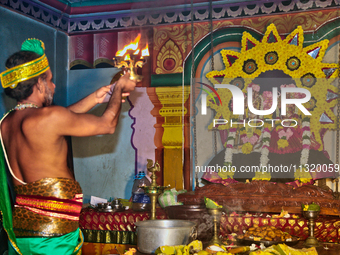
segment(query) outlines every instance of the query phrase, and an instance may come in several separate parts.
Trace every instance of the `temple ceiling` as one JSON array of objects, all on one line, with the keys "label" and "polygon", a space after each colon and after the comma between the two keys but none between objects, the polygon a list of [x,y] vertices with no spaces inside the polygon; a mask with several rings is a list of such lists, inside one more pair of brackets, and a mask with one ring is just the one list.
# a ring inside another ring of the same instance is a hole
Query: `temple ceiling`
[{"label": "temple ceiling", "polygon": [[193,16],[193,22],[201,22],[208,21],[212,18],[213,21],[221,21],[231,19],[246,18],[295,12],[318,10],[333,9],[340,6],[340,0],[275,0],[271,1],[265,0],[252,1],[248,0],[238,1],[227,0],[217,1],[212,1],[212,15],[210,16],[209,0],[195,0],[192,5],[190,0],[157,1],[143,0],[52,0],[0,0],[0,6],[4,7],[25,15],[65,32],[69,35],[87,33],[108,32],[114,30],[138,29],[142,27],[146,27],[162,25],[169,25],[190,23]]}]

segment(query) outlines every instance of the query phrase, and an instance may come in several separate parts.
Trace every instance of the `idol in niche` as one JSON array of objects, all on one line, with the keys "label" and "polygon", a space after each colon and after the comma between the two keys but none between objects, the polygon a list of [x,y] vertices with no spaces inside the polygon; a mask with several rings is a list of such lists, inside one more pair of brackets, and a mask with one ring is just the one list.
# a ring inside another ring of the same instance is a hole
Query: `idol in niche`
[{"label": "idol in niche", "polygon": [[[245,111],[243,115],[237,115],[233,113],[233,94],[227,89],[216,89],[223,103],[218,105],[208,95],[207,106],[215,110],[214,120],[230,120],[222,124],[211,123],[209,128],[217,127],[219,131],[225,133],[224,149],[210,161],[209,166],[224,166],[226,170],[212,173],[208,172],[203,175],[203,179],[212,182],[228,182],[254,180],[267,180],[278,182],[293,183],[297,185],[312,183],[314,179],[334,177],[335,172],[334,163],[330,160],[327,152],[324,148],[323,138],[326,131],[335,129],[336,117],[333,110],[337,102],[337,89],[332,83],[338,74],[338,64],[322,63],[323,58],[328,46],[328,40],[323,40],[303,48],[303,31],[300,26],[282,40],[274,24],[270,24],[261,42],[254,38],[247,32],[243,33],[241,53],[222,49],[221,54],[226,69],[222,70],[209,72],[206,76],[213,85],[224,84],[230,84],[238,87],[243,92],[245,100]],[[309,94],[309,100],[301,105],[312,115],[306,115],[302,108],[292,104],[286,104],[285,115],[281,106],[282,92],[284,88],[295,92],[284,93],[287,99],[302,100]],[[253,108],[257,110],[269,110],[273,105],[273,97],[277,97],[277,107],[269,114],[260,115],[252,112],[247,103],[248,88],[252,88],[252,100]],[[273,95],[273,87],[277,88],[278,95]],[[240,123],[235,126],[231,123]]]}]

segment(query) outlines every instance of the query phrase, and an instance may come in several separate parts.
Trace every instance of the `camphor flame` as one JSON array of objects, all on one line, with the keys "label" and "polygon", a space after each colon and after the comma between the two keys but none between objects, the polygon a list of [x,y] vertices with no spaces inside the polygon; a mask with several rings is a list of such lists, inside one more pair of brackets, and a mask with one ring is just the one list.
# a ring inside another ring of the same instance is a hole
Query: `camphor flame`
[{"label": "camphor flame", "polygon": [[138,34],[137,38],[133,42],[128,45],[124,46],[124,48],[116,53],[116,57],[121,57],[125,55],[128,50],[131,50],[136,51],[138,48],[138,44],[140,40],[141,36],[141,34]]}]

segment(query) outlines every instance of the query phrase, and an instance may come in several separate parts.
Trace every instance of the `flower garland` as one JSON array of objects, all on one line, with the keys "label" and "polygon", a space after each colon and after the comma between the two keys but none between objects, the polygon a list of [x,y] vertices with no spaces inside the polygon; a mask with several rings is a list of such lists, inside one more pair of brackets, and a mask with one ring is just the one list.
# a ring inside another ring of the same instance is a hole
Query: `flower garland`
[{"label": "flower garland", "polygon": [[263,171],[263,167],[268,165],[269,159],[268,154],[269,156],[269,150],[271,134],[271,129],[270,131],[271,124],[265,123],[264,126],[262,142],[263,142],[261,150],[260,165],[260,167],[261,171],[255,173],[255,175],[253,178],[253,180],[268,180],[268,182],[271,178],[271,174],[268,172]]},{"label": "flower garland", "polygon": [[280,148],[284,149],[284,148],[288,147],[289,143],[288,140],[293,134],[293,130],[292,132],[291,128],[287,128],[286,132],[281,125],[277,125],[276,130],[278,131],[278,135],[280,139],[277,142],[278,147],[280,150]]},{"label": "flower garland", "polygon": [[[225,144],[226,149],[225,153],[224,162],[224,167],[225,165],[228,169],[228,171],[219,172],[218,174],[221,178],[225,179],[229,178],[233,178],[235,172],[231,171],[230,166],[232,165],[232,161],[234,145],[237,131],[237,128],[230,128],[228,131],[228,135],[227,140]],[[235,121],[236,123],[237,119],[232,119],[234,123]]]},{"label": "flower garland", "polygon": [[[279,139],[277,142],[278,148],[280,149],[282,148],[283,149],[289,146],[289,139],[293,134],[293,132],[291,128],[289,128],[285,131],[282,126],[277,123],[276,126],[276,130],[278,134],[279,138]],[[288,93],[287,96],[289,96],[291,98],[302,98],[303,95],[300,93]],[[281,90],[283,88],[295,88],[297,87],[293,84],[289,84],[287,85],[285,84],[280,86]],[[295,107],[294,105],[293,110],[289,116],[295,115],[294,114]]]},{"label": "flower garland", "polygon": [[225,162],[230,163],[232,163],[232,153],[234,146],[234,144],[236,136],[237,129],[235,128],[230,128],[228,131],[228,136],[227,140],[225,144],[226,148],[225,157]]},{"label": "flower garland", "polygon": [[253,149],[253,147],[257,142],[258,141],[261,134],[261,127],[256,127],[255,131],[253,132],[251,137],[248,136],[247,131],[245,127],[242,127],[240,130],[240,138],[242,141],[243,142],[242,151],[245,154],[250,154]]},{"label": "flower garland", "polygon": [[295,172],[294,177],[299,180],[303,183],[308,183],[312,179],[311,174],[310,174],[308,169],[305,167],[308,163],[310,147],[311,147],[311,139],[310,122],[310,118],[306,117],[305,117],[302,122],[302,132],[303,130],[302,137],[302,148],[300,160],[300,169]]}]

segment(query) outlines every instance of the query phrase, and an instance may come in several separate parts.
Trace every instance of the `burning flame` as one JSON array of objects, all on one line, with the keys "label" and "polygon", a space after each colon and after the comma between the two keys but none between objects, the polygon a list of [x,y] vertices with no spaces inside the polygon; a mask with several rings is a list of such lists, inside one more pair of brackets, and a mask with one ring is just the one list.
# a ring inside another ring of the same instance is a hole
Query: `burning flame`
[{"label": "burning flame", "polygon": [[124,59],[124,61],[126,61],[131,60],[130,55],[131,54],[127,54]]},{"label": "burning flame", "polygon": [[116,55],[117,57],[121,57],[125,55],[128,50],[132,50],[134,51],[138,49],[138,44],[141,37],[141,34],[138,34],[137,38],[133,42],[128,45],[124,46],[123,50],[117,51]]},{"label": "burning flame", "polygon": [[142,50],[142,57],[147,56],[149,56],[148,44],[147,44],[145,49]]}]

